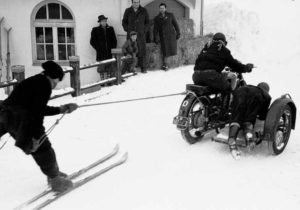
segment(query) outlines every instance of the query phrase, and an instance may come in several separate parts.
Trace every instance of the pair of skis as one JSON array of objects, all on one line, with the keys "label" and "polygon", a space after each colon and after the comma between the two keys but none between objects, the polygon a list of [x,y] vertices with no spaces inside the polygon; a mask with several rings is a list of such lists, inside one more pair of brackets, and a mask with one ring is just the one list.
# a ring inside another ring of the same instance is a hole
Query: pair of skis
[{"label": "pair of skis", "polygon": [[[80,187],[81,186],[107,172],[116,167],[125,163],[128,157],[128,153],[125,153],[118,159],[109,165],[83,178],[73,182],[73,187],[67,190],[68,191],[60,192],[61,193],[54,192],[49,188],[25,202],[15,208],[15,210],[26,209],[31,209],[36,210],[41,209],[46,206],[58,199],[69,193],[75,189]],[[73,173],[68,176],[71,180],[73,180],[79,177],[99,165],[109,160],[118,154],[119,150],[119,146],[117,144],[110,153],[104,156],[93,163],[84,168],[81,169]],[[43,201],[39,201],[44,198],[49,196],[50,197]],[[51,194],[50,196],[48,195]]]}]

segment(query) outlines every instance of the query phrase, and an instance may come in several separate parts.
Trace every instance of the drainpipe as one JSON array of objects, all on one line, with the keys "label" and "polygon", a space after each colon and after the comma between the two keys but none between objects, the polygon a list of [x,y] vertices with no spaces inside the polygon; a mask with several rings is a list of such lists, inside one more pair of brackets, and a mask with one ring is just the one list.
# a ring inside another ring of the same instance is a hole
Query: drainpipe
[{"label": "drainpipe", "polygon": [[200,36],[203,36],[203,10],[204,0],[201,0],[201,7],[200,22]]}]

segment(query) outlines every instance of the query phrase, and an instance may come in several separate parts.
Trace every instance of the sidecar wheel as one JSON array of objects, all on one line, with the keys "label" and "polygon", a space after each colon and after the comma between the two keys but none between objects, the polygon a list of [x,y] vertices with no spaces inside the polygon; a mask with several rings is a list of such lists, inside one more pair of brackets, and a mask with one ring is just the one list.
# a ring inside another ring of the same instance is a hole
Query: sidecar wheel
[{"label": "sidecar wheel", "polygon": [[290,106],[287,103],[284,108],[281,115],[275,123],[276,123],[276,125],[274,131],[274,136],[273,140],[268,142],[268,147],[270,152],[274,155],[278,155],[283,152],[288,142],[290,135],[292,124],[292,114],[293,114]]}]

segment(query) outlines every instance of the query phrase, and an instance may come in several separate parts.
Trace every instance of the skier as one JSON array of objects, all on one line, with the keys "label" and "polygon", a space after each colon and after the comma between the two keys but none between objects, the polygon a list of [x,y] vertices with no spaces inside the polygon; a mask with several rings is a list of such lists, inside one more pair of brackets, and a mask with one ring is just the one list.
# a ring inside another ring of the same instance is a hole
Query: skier
[{"label": "skier", "polygon": [[50,98],[52,90],[55,88],[59,81],[62,81],[64,74],[63,69],[56,63],[52,61],[48,61],[42,64],[44,71],[39,74],[28,78],[19,83],[6,100],[3,101],[0,106],[0,137],[8,132],[15,140],[15,145],[28,155],[31,155],[43,173],[47,176],[49,185],[51,186],[54,191],[61,192],[66,190],[72,187],[72,181],[67,178],[67,175],[59,171],[55,153],[48,138],[47,137],[43,123],[44,116],[54,115],[64,113],[70,113],[78,108],[77,104],[73,103],[66,104],[59,107],[48,106],[47,104]]},{"label": "skier", "polygon": [[235,89],[236,85],[236,75],[230,72],[223,74],[221,73],[224,68],[228,66],[235,72],[251,72],[254,64],[248,64],[244,65],[237,60],[233,58],[229,49],[226,47],[227,43],[225,35],[221,33],[216,33],[211,41],[203,48],[195,62],[194,73],[192,78],[195,85],[207,86],[215,91],[223,93],[228,93]]},{"label": "skier", "polygon": [[231,152],[234,157],[241,156],[236,144],[236,139],[240,128],[242,128],[246,139],[250,144],[253,147],[255,144],[253,137],[253,127],[258,115],[258,119],[264,121],[266,117],[271,100],[271,96],[269,94],[269,86],[266,82],[261,82],[256,86],[248,85],[241,87],[234,91],[233,95],[232,108],[232,114],[230,119],[230,123],[228,143]]}]

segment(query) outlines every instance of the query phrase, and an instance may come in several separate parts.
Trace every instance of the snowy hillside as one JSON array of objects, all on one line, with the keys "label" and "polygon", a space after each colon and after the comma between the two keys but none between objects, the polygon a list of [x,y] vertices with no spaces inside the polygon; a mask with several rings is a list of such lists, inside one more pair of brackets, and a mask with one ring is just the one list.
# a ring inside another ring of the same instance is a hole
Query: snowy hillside
[{"label": "snowy hillside", "polygon": [[[300,208],[300,134],[299,129],[293,130],[286,149],[280,156],[270,156],[264,143],[250,153],[243,149],[241,161],[234,161],[225,145],[211,142],[209,138],[191,146],[184,142],[179,132],[172,123],[172,119],[176,115],[183,96],[165,98],[82,108],[70,115],[66,115],[49,137],[54,147],[62,171],[70,173],[84,166],[109,151],[116,143],[120,144],[121,151],[130,153],[128,162],[91,182],[52,204],[47,209],[98,209],[113,210],[117,209],[136,210],[197,210],[201,209],[224,210],[250,210],[254,209],[273,210],[295,210]],[[271,94],[274,99],[285,93],[290,93],[299,107],[300,97],[297,91],[299,74],[300,38],[299,17],[300,5],[298,0],[270,1],[266,0],[254,1],[247,0],[213,1],[206,2],[206,19],[210,24],[206,26],[207,32],[222,31],[229,36],[229,47],[235,56],[245,62],[252,62],[258,67],[250,74],[245,75],[247,82],[254,84],[265,80],[271,85]],[[193,65],[165,71],[157,71],[141,74],[128,79],[120,86],[104,88],[98,92],[77,98],[65,97],[51,101],[51,105],[58,105],[69,102],[76,102],[80,104],[112,101],[182,92],[186,84],[192,82]],[[11,209],[44,189],[46,185],[46,180],[30,156],[26,156],[13,145],[14,141],[10,139],[7,144],[0,152],[0,209]],[[48,129],[59,116],[45,118],[45,125]],[[227,28],[223,23],[230,24]]]}]

